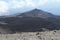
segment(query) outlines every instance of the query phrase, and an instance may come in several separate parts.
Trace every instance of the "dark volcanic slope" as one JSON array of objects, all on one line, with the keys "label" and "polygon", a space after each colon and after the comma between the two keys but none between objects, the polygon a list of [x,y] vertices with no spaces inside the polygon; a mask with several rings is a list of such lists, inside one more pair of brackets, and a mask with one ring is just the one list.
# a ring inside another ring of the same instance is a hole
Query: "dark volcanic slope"
[{"label": "dark volcanic slope", "polygon": [[[14,32],[18,32],[16,31],[21,32],[31,32],[44,31],[48,29],[49,30],[51,30],[60,29],[60,27],[59,23],[60,23],[59,21],[60,20],[55,17],[53,17],[55,16],[47,12],[41,11],[43,10],[34,9],[34,10],[27,12],[17,15],[14,17],[0,18],[0,22],[1,21],[5,22],[5,23],[1,23],[0,26],[1,27],[5,29],[10,29],[8,30],[12,32],[9,33]],[[4,24],[6,23],[7,23],[8,24]],[[57,20],[57,21],[56,22],[56,20]]]},{"label": "dark volcanic slope", "polygon": [[25,17],[21,18],[15,17],[16,18],[11,17],[13,18],[8,18],[6,19],[6,23],[8,23],[8,25],[6,25],[6,27],[12,29],[10,30],[14,31],[27,32],[31,32],[40,31],[44,30],[41,28],[50,29],[48,30],[53,30],[57,28],[58,28],[56,24],[54,24],[51,22],[45,20],[41,18],[33,17],[34,18],[30,17]]}]

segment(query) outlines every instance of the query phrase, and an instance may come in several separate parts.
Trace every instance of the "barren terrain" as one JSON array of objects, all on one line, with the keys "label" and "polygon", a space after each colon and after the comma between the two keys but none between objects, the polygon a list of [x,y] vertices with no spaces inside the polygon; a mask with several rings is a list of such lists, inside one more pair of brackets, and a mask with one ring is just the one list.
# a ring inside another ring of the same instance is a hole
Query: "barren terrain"
[{"label": "barren terrain", "polygon": [[60,40],[60,30],[53,30],[55,31],[51,31],[39,32],[24,32],[12,34],[0,34],[0,40]]}]

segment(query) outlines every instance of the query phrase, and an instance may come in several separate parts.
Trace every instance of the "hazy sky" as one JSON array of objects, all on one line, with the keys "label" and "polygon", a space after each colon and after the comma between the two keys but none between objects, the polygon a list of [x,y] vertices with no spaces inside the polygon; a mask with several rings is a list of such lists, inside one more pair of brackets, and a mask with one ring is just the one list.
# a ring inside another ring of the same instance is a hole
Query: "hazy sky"
[{"label": "hazy sky", "polygon": [[50,12],[54,14],[60,15],[60,0],[0,0],[0,17],[2,15],[6,15],[10,14],[23,12],[34,9],[35,8],[41,9],[45,11]]}]

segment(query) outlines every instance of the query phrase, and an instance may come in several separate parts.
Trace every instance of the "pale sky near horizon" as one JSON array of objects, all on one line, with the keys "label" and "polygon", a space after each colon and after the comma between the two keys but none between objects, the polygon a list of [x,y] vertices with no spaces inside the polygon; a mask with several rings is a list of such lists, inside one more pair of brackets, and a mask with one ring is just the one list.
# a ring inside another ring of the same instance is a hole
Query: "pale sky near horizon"
[{"label": "pale sky near horizon", "polygon": [[0,16],[3,15],[7,15],[17,13],[23,12],[34,9],[35,8],[37,8],[48,12],[52,13],[56,15],[60,15],[60,0],[0,0]]}]

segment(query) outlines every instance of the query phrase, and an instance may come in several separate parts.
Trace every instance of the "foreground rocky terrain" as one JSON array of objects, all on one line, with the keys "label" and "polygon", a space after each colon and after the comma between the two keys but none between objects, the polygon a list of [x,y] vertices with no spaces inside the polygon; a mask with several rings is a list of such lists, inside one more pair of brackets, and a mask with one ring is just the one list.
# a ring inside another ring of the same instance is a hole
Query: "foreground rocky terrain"
[{"label": "foreground rocky terrain", "polygon": [[0,34],[0,40],[60,40],[60,30],[53,30],[55,31],[51,31],[39,32],[24,32],[12,34]]}]

